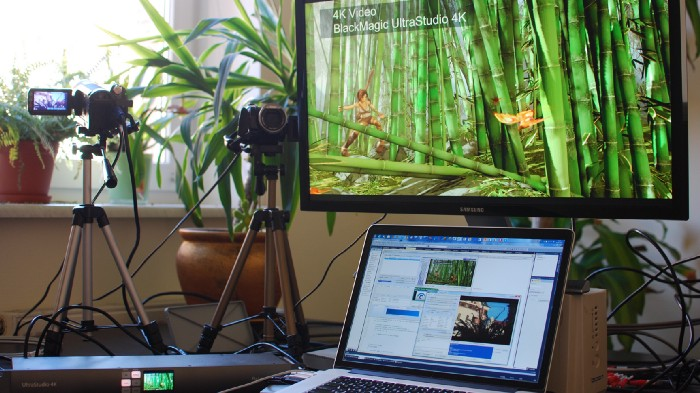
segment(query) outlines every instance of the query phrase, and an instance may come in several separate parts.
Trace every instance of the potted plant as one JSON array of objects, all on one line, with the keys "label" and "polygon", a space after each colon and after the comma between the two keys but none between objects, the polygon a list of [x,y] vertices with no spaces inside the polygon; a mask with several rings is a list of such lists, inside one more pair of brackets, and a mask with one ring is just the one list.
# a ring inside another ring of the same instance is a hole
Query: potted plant
[{"label": "potted plant", "polygon": [[[644,285],[648,278],[645,274],[657,274],[657,267],[649,265],[641,256],[649,249],[649,243],[633,233],[621,229],[620,223],[612,218],[607,220],[585,218],[572,221],[576,234],[576,241],[572,255],[569,279],[574,280],[588,279],[592,287],[607,289],[608,303],[612,309],[622,303],[628,296]],[[615,324],[628,325],[636,324],[644,311],[646,294],[651,291],[647,289],[628,301],[616,311],[614,318]],[[675,261],[681,257],[679,251],[666,242],[667,227],[663,221],[657,220],[660,235],[644,233]],[[571,219],[556,219],[539,226],[567,228],[572,225]],[[694,270],[686,266],[678,266],[674,270],[690,279],[696,278]],[[630,351],[635,340],[628,336],[617,336],[625,351]],[[510,219],[515,226],[532,226],[531,219],[519,217]]]},{"label": "potted plant", "polygon": [[[37,66],[22,69],[17,66],[13,66],[8,78],[0,78],[0,202],[25,203],[48,203],[51,198],[48,193],[54,166],[54,161],[60,141],[76,135],[74,122],[66,116],[33,116],[29,114],[27,107],[30,76]],[[64,63],[61,68],[64,81],[69,79]]]},{"label": "potted plant", "polygon": [[[225,146],[224,137],[237,130],[240,108],[247,104],[243,99],[255,89],[264,90],[258,96],[260,101],[276,103],[292,112],[296,95],[295,54],[293,37],[285,32],[294,25],[285,26],[280,17],[282,5],[269,0],[255,0],[255,11],[250,15],[239,0],[234,1],[241,16],[201,20],[194,29],[176,32],[147,0],[140,1],[160,35],[141,39],[126,39],[110,32],[116,41],[114,45],[130,46],[139,57],[133,63],[143,72],[154,70],[155,77],[143,85],[142,97],[153,99],[168,98],[172,112],[181,115],[179,130],[163,141],[162,151],[172,151],[177,171],[176,186],[178,195],[187,211],[191,210],[206,190],[203,179],[207,171],[214,171],[222,180],[218,186],[218,194],[226,216],[228,228],[215,230],[219,239],[216,243],[226,243],[228,249],[207,254],[210,265],[222,265],[211,276],[201,280],[207,288],[223,289],[242,235],[234,235],[237,229],[246,228],[251,214],[257,207],[256,197],[245,184],[253,180],[246,173],[246,166]],[[298,171],[289,163],[285,163],[287,176],[280,176],[284,210],[293,211],[294,189],[297,181],[293,175]],[[183,283],[184,278],[195,278],[212,267],[195,266],[194,271],[180,272],[183,262],[178,261],[182,290],[192,289]],[[259,64],[278,80],[274,81],[250,75],[248,69],[253,62]],[[239,286],[249,285],[257,292],[262,286],[262,274],[258,272],[251,273],[260,278],[248,279],[244,270]],[[186,44],[205,39],[208,45],[199,57],[195,56]],[[264,258],[250,255],[245,268],[262,265]],[[195,208],[192,220],[197,227],[203,227],[204,223],[199,209]],[[203,236],[201,229],[195,228],[182,236],[198,238]],[[287,147],[285,159],[295,162],[295,150]],[[208,63],[215,57],[222,59],[215,66]],[[191,247],[190,240],[186,238],[181,249]],[[240,203],[234,207],[233,188]],[[257,310],[250,302],[246,301],[249,310]],[[264,244],[258,242],[260,250],[264,256]],[[167,50],[172,54],[172,59],[163,55]],[[198,249],[191,253],[203,253]],[[154,44],[158,49],[150,49]]]}]

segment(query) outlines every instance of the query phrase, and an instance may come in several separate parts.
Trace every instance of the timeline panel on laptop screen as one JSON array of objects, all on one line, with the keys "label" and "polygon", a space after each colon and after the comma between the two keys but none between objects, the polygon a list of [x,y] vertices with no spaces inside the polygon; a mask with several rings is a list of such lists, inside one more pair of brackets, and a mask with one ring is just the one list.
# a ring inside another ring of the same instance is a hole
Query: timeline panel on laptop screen
[{"label": "timeline panel on laptop screen", "polygon": [[557,271],[565,244],[564,240],[538,239],[395,235],[375,235],[371,240],[371,245],[348,336],[345,359],[380,364],[400,364],[404,367],[523,380],[535,380],[547,327]]}]

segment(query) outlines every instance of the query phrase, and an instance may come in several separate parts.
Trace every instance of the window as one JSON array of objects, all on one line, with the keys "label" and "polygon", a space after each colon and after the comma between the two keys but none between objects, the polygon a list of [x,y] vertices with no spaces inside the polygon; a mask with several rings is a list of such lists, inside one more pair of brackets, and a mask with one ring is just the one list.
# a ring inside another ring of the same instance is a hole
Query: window
[{"label": "window", "polygon": [[[114,40],[100,29],[118,34],[126,38],[134,38],[158,34],[138,0],[127,0],[115,3],[107,3],[91,0],[76,0],[68,2],[59,2],[51,0],[35,0],[4,4],[0,13],[0,33],[4,37],[3,54],[0,58],[0,75],[6,75],[13,66],[37,68],[32,74],[31,86],[42,87],[72,87],[55,85],[60,78],[59,65],[65,61],[68,73],[83,72],[88,79],[97,83],[103,83],[114,73],[127,68],[127,61],[134,57],[130,50],[125,48],[108,48],[101,46]],[[232,2],[218,0],[205,2],[165,0],[149,0],[161,13],[170,19],[176,28],[191,28],[202,18],[214,16],[230,15],[235,11]],[[82,201],[82,175],[79,157],[70,154],[70,142],[63,149],[62,158],[69,158],[58,162],[53,176],[51,193],[55,202],[77,203]],[[150,201],[154,203],[180,203],[174,191],[174,165],[161,161],[163,185],[159,189],[152,175]],[[94,192],[102,183],[101,164],[94,159],[92,182]],[[219,204],[215,192],[208,202]],[[106,200],[101,197],[99,202]]]}]

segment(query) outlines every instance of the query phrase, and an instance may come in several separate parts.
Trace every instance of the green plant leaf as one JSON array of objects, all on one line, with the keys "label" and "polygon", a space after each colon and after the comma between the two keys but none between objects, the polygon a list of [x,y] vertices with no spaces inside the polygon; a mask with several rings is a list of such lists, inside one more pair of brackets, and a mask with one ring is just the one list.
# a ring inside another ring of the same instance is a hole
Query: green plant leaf
[{"label": "green plant leaf", "polygon": [[152,5],[149,0],[140,0],[141,4],[159,33],[170,49],[183,63],[188,68],[195,74],[199,74],[199,66],[190,51],[185,47],[177,34],[167,22]]},{"label": "green plant leaf", "polygon": [[329,236],[330,235],[332,235],[336,220],[337,216],[338,215],[334,212],[327,212],[326,215],[326,224]]}]

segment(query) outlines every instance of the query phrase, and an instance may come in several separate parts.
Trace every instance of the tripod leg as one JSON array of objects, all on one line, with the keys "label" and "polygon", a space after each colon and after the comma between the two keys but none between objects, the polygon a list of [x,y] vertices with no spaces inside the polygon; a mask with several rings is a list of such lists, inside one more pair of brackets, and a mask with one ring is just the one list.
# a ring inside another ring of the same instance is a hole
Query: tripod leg
[{"label": "tripod leg", "polygon": [[82,238],[82,273],[83,277],[82,300],[82,304],[87,308],[83,308],[81,326],[86,330],[94,330],[95,327],[92,309],[86,307],[93,307],[93,280],[92,247],[93,243],[92,220],[87,220],[84,224]]},{"label": "tripod leg", "polygon": [[78,251],[82,234],[82,228],[76,224],[71,227],[66,253],[64,259],[58,291],[58,299],[55,311],[56,312],[69,305],[72,285],[77,263]]},{"label": "tripod leg", "polygon": [[140,324],[144,335],[147,341],[156,353],[164,353],[168,350],[162,340],[159,329],[156,322],[149,319],[146,313],[144,306],[139,297],[132,279],[127,267],[121,255],[108,223],[106,223],[106,216],[101,218],[105,221],[100,221],[100,225],[108,246],[119,271],[124,285],[140,320]]},{"label": "tripod leg", "polygon": [[275,246],[275,253],[277,261],[277,267],[279,275],[286,324],[286,331],[288,348],[291,354],[296,357],[301,355],[303,351],[302,345],[297,328],[298,327],[296,315],[294,309],[294,303],[292,293],[292,288],[289,269],[289,264],[284,243],[285,241],[284,231],[278,229],[273,231]]},{"label": "tripod leg", "polygon": [[275,243],[270,232],[266,230],[265,235],[265,257],[264,280],[264,295],[263,310],[267,317],[263,320],[263,333],[262,340],[268,342],[273,342],[275,339],[275,325],[270,317],[276,314],[277,301],[276,292],[277,283],[279,283],[276,260]]},{"label": "tripod leg", "polygon": [[196,353],[209,353],[212,347],[218,333],[221,329],[221,324],[227,307],[232,297],[243,269],[260,227],[261,223],[259,215],[255,214],[252,220],[250,227],[245,237],[239,253],[235,261],[228,279],[210,324],[204,326],[198,345],[196,349]]},{"label": "tripod leg", "polygon": [[[70,231],[66,253],[64,257],[60,280],[58,288],[58,298],[54,314],[55,315],[65,307],[69,305],[72,285],[77,263],[78,253],[82,232],[82,228],[78,225],[72,225]],[[62,339],[62,334],[60,325],[52,325],[47,332],[44,348],[44,356],[57,356],[61,353]],[[66,312],[61,312],[59,320],[65,320]]]},{"label": "tripod leg", "polygon": [[301,338],[303,347],[306,348],[310,342],[307,323],[301,305],[297,305],[300,300],[300,295],[294,267],[291,249],[287,232],[283,230],[283,241],[287,257],[288,275],[290,281],[290,285],[292,300],[294,311],[296,317],[297,329]]}]

